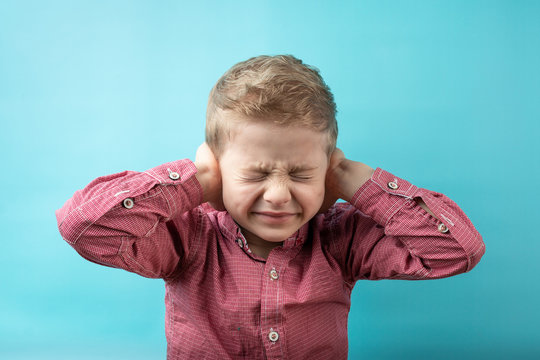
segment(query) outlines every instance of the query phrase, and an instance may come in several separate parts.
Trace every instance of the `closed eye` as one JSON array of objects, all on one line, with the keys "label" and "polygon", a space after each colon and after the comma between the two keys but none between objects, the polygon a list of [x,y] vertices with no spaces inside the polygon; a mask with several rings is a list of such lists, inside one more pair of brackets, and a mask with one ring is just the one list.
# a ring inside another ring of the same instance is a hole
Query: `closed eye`
[{"label": "closed eye", "polygon": [[291,178],[295,180],[304,181],[309,180],[313,178],[311,175],[301,174],[297,174],[294,173],[290,174]]},{"label": "closed eye", "polygon": [[261,181],[265,179],[265,176],[261,176],[259,177],[253,177],[245,178],[244,180],[252,182],[257,182]]},{"label": "closed eye", "polygon": [[256,173],[252,174],[249,174],[241,178],[245,181],[256,182],[264,180],[267,176],[269,174],[265,173]]}]

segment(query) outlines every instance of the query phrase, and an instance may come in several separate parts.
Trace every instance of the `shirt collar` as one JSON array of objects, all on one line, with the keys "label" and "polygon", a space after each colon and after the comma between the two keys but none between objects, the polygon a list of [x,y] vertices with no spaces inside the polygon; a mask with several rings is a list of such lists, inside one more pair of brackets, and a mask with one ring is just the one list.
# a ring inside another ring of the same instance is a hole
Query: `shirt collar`
[{"label": "shirt collar", "polygon": [[[223,233],[229,241],[233,241],[235,242],[239,241],[238,238],[242,241],[244,246],[248,246],[239,226],[230,215],[227,211],[223,211],[218,214],[218,219],[220,226],[224,231]],[[308,230],[308,224],[304,224],[301,228],[284,241],[282,247],[285,249],[289,249],[297,247],[303,245],[307,236]]]}]

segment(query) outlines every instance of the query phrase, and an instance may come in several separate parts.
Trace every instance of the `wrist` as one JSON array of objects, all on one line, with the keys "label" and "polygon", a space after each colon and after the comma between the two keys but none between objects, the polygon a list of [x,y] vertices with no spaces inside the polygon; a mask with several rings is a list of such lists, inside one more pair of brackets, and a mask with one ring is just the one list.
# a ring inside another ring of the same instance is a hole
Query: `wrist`
[{"label": "wrist", "polygon": [[213,199],[213,192],[216,187],[215,183],[216,181],[216,177],[212,175],[212,173],[209,168],[203,165],[195,163],[197,169],[197,173],[194,175],[201,186],[203,194],[202,198],[203,198],[202,202],[204,203],[209,201]]},{"label": "wrist", "polygon": [[338,192],[341,199],[350,202],[357,191],[357,190],[369,180],[373,174],[375,170],[369,166],[363,163],[346,159],[339,164],[340,175],[338,175],[340,179]]}]

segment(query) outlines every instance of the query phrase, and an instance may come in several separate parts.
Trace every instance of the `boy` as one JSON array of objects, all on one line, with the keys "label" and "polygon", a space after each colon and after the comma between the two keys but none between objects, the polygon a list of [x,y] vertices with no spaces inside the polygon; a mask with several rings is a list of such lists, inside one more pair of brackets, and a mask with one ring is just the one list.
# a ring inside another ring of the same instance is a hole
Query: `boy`
[{"label": "boy", "polygon": [[[291,56],[260,56],[237,64],[224,74],[211,91],[207,112],[206,143],[200,146],[194,163],[189,160],[173,161],[142,173],[126,172],[98,178],[77,193],[56,213],[62,237],[88,260],[104,265],[126,269],[146,277],[164,278],[166,288],[166,330],[168,359],[214,359],[237,358],[260,359],[347,359],[347,322],[352,288],[357,279],[435,279],[470,271],[485,253],[482,239],[464,213],[444,195],[419,188],[379,168],[375,170],[364,164],[347,159],[336,146],[337,128],[333,96],[317,71]],[[339,197],[347,202],[333,204]]]}]

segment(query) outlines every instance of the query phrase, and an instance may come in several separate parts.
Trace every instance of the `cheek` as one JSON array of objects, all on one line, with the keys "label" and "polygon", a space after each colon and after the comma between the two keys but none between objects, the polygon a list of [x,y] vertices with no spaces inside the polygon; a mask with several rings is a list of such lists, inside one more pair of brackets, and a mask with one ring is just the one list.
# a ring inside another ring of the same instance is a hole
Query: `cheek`
[{"label": "cheek", "polygon": [[225,206],[229,209],[234,209],[236,210],[242,208],[249,207],[254,200],[258,191],[256,187],[252,185],[246,184],[238,184],[234,182],[223,182],[223,198]]},{"label": "cheek", "polygon": [[298,199],[304,206],[309,207],[319,207],[322,203],[324,199],[325,191],[324,183],[320,182],[320,183],[309,186],[303,186],[297,189],[297,195]]},{"label": "cheek", "polygon": [[313,198],[316,199],[317,199],[318,205],[321,205],[324,199],[325,193],[325,189],[324,184],[315,189],[314,192]]}]

